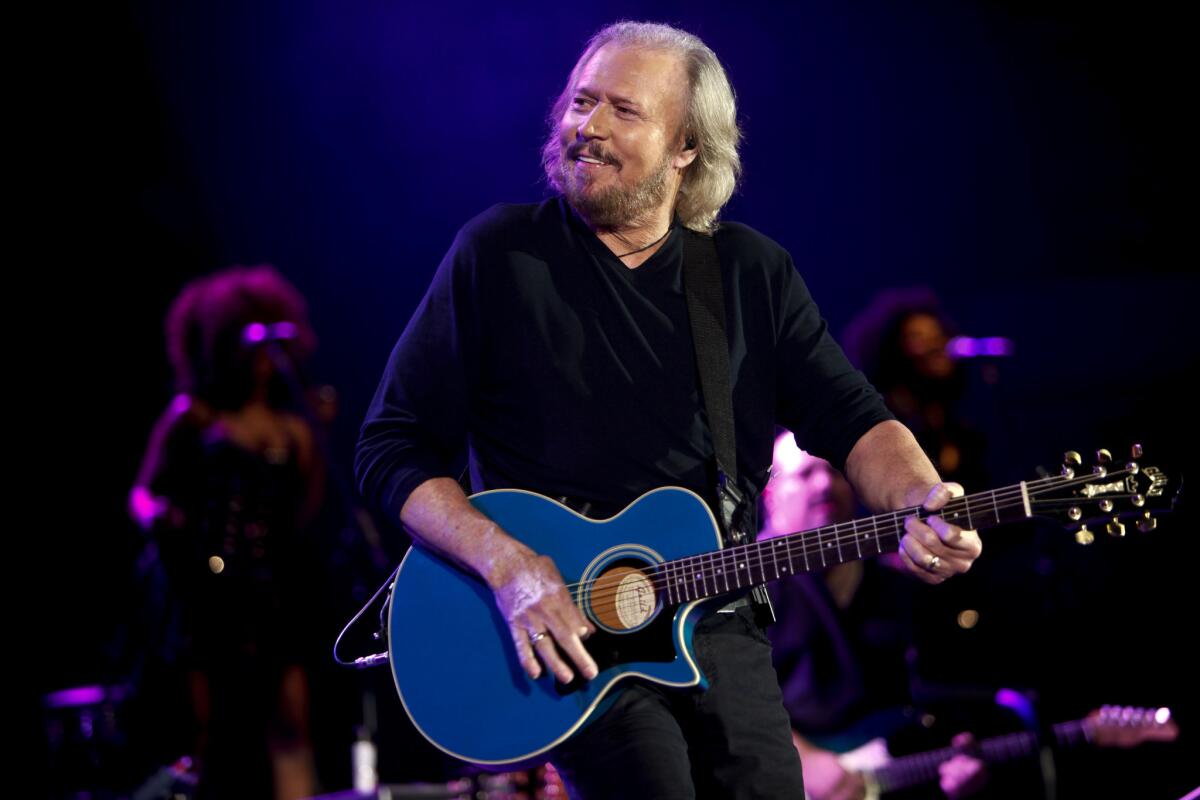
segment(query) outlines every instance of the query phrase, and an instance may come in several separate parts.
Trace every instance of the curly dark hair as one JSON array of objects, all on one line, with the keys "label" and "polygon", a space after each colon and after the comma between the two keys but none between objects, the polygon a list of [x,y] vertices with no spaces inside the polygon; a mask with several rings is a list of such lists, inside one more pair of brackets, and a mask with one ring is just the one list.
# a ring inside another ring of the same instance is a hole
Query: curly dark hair
[{"label": "curly dark hair", "polygon": [[908,383],[916,379],[910,361],[903,353],[900,332],[905,322],[915,315],[925,314],[937,319],[949,338],[959,333],[959,329],[945,312],[935,292],[927,287],[907,287],[882,290],[874,296],[868,306],[856,315],[846,327],[842,337],[843,347],[848,357],[880,391],[886,393],[898,384]]},{"label": "curly dark hair", "polygon": [[308,320],[307,304],[299,291],[272,266],[264,264],[255,266],[235,266],[191,280],[172,302],[165,319],[165,332],[168,358],[175,375],[176,390],[197,397],[217,408],[235,408],[245,403],[253,388],[253,350],[243,343],[243,332],[252,323],[290,322],[296,326],[296,336],[284,345],[293,363],[299,365],[315,348],[316,336]]}]

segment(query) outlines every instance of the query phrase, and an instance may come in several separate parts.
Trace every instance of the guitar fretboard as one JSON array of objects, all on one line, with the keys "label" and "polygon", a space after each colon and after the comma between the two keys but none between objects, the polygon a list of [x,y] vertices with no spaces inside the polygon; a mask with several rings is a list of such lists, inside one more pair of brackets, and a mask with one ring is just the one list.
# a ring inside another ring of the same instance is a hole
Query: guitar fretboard
[{"label": "guitar fretboard", "polygon": [[834,565],[896,551],[905,532],[905,520],[914,516],[923,519],[936,515],[965,529],[979,530],[1030,517],[1030,495],[1025,482],[1011,486],[953,499],[938,512],[929,512],[918,506],[801,532],[793,533],[662,563],[653,570],[654,582],[664,593],[667,604],[677,604],[738,591],[800,573],[821,570]]},{"label": "guitar fretboard", "polygon": [[[895,791],[935,781],[939,778],[939,765],[964,751],[958,748],[948,747],[937,750],[901,757],[876,770],[869,771],[871,777],[882,792]],[[1039,748],[1037,737],[1032,732],[1021,732],[983,740],[979,745],[979,751],[970,753],[990,764],[997,764],[1035,756]],[[1054,724],[1053,731],[1058,746],[1062,748],[1079,746],[1090,743],[1085,720]]]}]

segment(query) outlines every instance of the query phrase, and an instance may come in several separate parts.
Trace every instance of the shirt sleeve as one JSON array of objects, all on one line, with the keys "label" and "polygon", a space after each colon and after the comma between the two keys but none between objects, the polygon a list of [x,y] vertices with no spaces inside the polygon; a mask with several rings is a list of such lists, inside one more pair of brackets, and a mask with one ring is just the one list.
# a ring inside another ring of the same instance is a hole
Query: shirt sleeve
[{"label": "shirt sleeve", "polygon": [[878,423],[894,418],[879,394],[860,371],[854,368],[830,333],[802,278],[788,257],[786,268],[782,271],[776,348],[777,402],[777,420],[794,433],[800,447],[843,470],[846,458],[859,438]]},{"label": "shirt sleeve", "polygon": [[368,504],[396,522],[409,495],[422,483],[436,477],[456,478],[466,452],[470,393],[479,360],[477,269],[477,249],[466,229],[460,232],[436,272],[428,290],[391,353],[381,381],[361,427],[355,455],[355,470],[359,491]]}]

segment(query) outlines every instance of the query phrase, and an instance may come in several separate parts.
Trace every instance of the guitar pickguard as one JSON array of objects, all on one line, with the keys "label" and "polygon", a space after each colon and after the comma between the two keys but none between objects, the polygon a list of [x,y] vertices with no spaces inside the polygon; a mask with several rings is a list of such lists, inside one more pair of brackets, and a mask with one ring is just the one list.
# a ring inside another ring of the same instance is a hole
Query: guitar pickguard
[{"label": "guitar pickguard", "polygon": [[[646,625],[632,632],[614,633],[599,629],[586,642],[586,646],[601,672],[629,663],[657,663],[668,664],[678,658],[672,635],[673,609],[667,609],[667,613],[659,613]],[[569,684],[556,683],[556,687],[561,695],[570,694],[582,687],[583,681],[578,677]]]}]

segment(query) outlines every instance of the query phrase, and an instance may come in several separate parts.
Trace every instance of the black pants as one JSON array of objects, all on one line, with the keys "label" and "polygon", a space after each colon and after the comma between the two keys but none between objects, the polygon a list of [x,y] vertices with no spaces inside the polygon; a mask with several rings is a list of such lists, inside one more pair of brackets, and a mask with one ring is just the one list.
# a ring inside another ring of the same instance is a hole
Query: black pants
[{"label": "black pants", "polygon": [[697,663],[710,682],[709,690],[674,689],[640,681],[628,683],[615,705],[552,753],[552,760],[566,782],[571,797],[592,800],[619,798],[654,800],[704,798],[803,798],[801,764],[791,740],[790,726],[771,661],[770,644],[753,619],[753,609],[744,606],[731,613],[715,613],[698,623],[694,639]]}]

